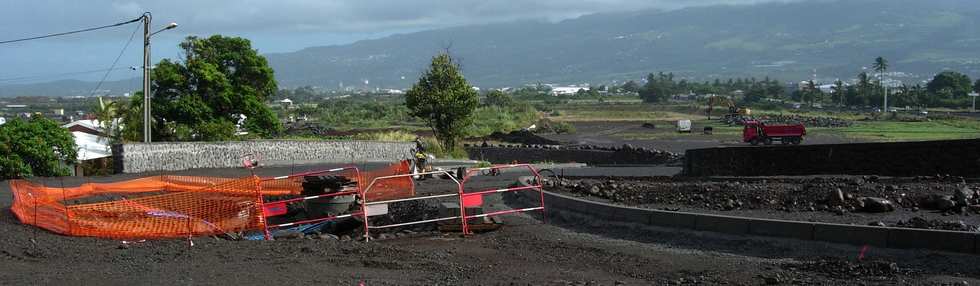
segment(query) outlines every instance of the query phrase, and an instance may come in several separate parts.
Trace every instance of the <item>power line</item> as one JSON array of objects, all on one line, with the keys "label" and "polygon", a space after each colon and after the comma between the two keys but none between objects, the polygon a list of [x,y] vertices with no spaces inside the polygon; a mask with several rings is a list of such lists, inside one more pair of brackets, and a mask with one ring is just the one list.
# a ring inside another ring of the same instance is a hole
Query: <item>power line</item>
[{"label": "power line", "polygon": [[102,26],[83,29],[65,32],[44,35],[26,38],[17,39],[11,40],[0,41],[0,44],[5,44],[33,40],[46,38],[66,35],[85,32],[108,28],[119,26],[139,21],[143,19],[142,15],[141,17],[127,21],[109,25]]},{"label": "power line", "polygon": [[90,96],[93,96],[95,93],[102,85],[116,65],[134,38],[139,28],[138,24],[126,43],[120,52],[114,60],[111,65],[109,69],[107,69],[105,73],[95,88],[91,91]]}]

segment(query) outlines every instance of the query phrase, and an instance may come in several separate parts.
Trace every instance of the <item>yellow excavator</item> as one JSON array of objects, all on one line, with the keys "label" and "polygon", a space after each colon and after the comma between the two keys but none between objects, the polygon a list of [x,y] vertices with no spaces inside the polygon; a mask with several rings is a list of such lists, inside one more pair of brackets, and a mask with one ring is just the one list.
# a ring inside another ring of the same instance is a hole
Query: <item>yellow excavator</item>
[{"label": "yellow excavator", "polygon": [[712,112],[715,106],[728,106],[728,112],[725,116],[725,118],[735,117],[740,115],[744,116],[751,115],[751,110],[748,108],[739,108],[731,98],[720,96],[713,96],[708,98],[708,101],[706,111],[707,119],[710,120]]}]

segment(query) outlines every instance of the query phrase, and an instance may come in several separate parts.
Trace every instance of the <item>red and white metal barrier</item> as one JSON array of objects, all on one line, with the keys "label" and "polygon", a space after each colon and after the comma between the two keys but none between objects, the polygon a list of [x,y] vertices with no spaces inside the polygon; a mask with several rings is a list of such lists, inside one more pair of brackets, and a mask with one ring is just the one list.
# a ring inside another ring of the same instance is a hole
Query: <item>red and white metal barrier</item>
[{"label": "red and white metal barrier", "polygon": [[[511,164],[507,165],[497,165],[488,167],[468,169],[461,184],[465,186],[466,182],[476,174],[482,174],[483,171],[490,171],[491,174],[499,174],[502,169],[526,168],[532,173],[535,178],[534,185],[529,186],[513,187],[486,190],[474,192],[464,193],[461,187],[460,200],[460,205],[464,234],[471,234],[467,223],[468,219],[494,216],[521,212],[540,211],[544,214],[545,210],[544,195],[541,177],[537,170],[529,164]],[[483,199],[483,195],[528,190],[534,189],[538,190],[540,199],[540,205],[536,207],[532,207],[516,209],[504,210],[474,215],[467,215],[464,210],[468,206],[477,206],[482,205]]]},{"label": "red and white metal barrier", "polygon": [[[362,194],[361,208],[363,217],[365,241],[370,241],[369,229],[378,229],[398,227],[419,224],[458,219],[462,218],[465,214],[462,206],[460,216],[455,216],[423,220],[379,226],[372,226],[367,218],[371,216],[387,214],[388,211],[387,206],[391,203],[451,197],[456,197],[462,202],[463,187],[462,183],[447,171],[433,171],[420,173],[395,175],[379,177],[375,178],[364,190]],[[457,189],[452,193],[416,197],[369,202],[366,199],[368,194],[378,181],[398,178],[430,175],[439,174],[448,176],[456,185]]]},{"label": "red and white metal barrier", "polygon": [[[347,214],[337,215],[315,218],[292,222],[268,225],[266,218],[281,215],[287,213],[287,204],[321,198],[360,194],[361,186],[360,177],[360,170],[355,166],[344,167],[325,170],[313,171],[262,179],[258,182],[259,192],[259,197],[258,201],[260,208],[262,223],[265,226],[263,230],[266,241],[272,238],[269,229],[286,227],[303,224],[315,223],[325,221],[358,216],[363,216],[364,210],[354,212]],[[352,177],[356,182],[356,187],[338,192],[318,195],[308,196],[272,202],[264,202],[261,193],[261,186],[263,182],[301,178],[307,176],[341,172],[348,170],[353,172]]]}]

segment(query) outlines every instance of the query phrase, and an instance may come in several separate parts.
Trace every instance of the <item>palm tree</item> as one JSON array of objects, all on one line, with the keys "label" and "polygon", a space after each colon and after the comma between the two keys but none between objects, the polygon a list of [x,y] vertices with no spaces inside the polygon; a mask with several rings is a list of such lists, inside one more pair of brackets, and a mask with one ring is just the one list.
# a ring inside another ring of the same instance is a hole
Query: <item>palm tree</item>
[{"label": "palm tree", "polygon": [[806,90],[807,89],[808,96],[807,99],[809,101],[809,106],[813,107],[815,98],[818,94],[819,90],[816,86],[814,81],[811,80],[807,82]]},{"label": "palm tree", "polygon": [[120,116],[119,102],[102,100],[102,96],[98,97],[99,103],[94,113],[95,116],[111,143],[118,143],[120,132],[117,118]]},{"label": "palm tree", "polygon": [[878,72],[878,82],[883,91],[884,97],[884,109],[886,113],[888,110],[888,98],[887,89],[884,88],[883,84],[883,74],[888,70],[889,66],[888,61],[882,57],[878,56],[872,66],[875,71]]},{"label": "palm tree", "polygon": [[863,72],[858,75],[858,85],[859,93],[861,97],[861,103],[868,104],[870,100],[869,99],[870,97],[869,92],[871,85],[869,75],[865,72]]},{"label": "palm tree", "polygon": [[834,84],[833,89],[834,94],[838,97],[841,106],[845,106],[845,87],[843,82],[839,79],[837,79]]}]

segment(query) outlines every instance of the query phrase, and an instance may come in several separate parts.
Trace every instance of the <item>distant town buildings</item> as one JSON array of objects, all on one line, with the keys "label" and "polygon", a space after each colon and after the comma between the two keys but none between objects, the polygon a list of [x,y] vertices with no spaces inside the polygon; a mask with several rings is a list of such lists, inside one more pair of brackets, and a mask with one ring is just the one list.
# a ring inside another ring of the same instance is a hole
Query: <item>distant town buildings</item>
[{"label": "distant town buildings", "polygon": [[551,88],[551,94],[554,96],[570,95],[574,95],[581,90],[583,90],[587,91],[591,88],[587,87],[569,86],[568,86],[555,86]]}]

